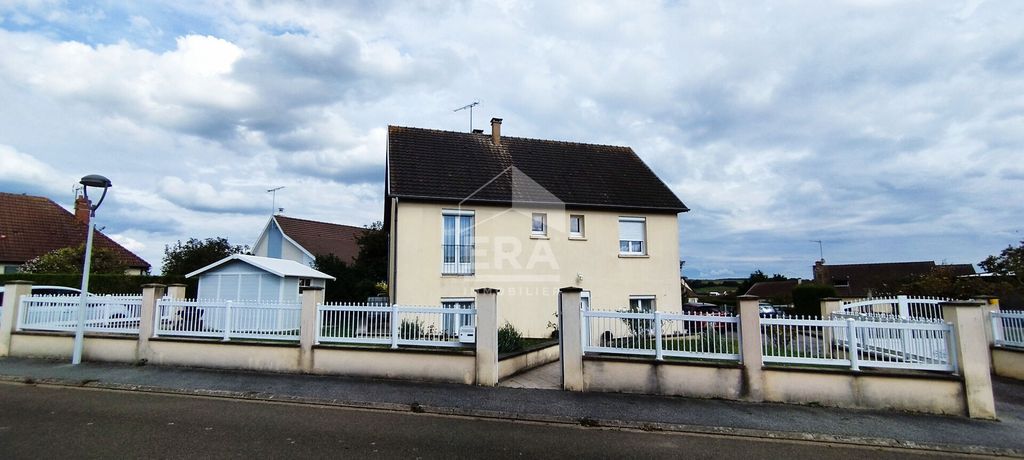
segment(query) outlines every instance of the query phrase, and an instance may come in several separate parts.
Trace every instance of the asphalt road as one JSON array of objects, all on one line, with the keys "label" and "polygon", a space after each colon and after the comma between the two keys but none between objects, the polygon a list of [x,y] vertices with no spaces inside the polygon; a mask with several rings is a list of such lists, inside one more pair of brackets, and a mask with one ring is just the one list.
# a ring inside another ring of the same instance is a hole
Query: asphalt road
[{"label": "asphalt road", "polygon": [[153,394],[0,383],[0,457],[7,459],[28,458],[305,458],[317,457],[348,458],[734,458],[852,458],[893,459],[945,455],[935,453],[829,444],[672,433],[657,433],[381,411]]}]

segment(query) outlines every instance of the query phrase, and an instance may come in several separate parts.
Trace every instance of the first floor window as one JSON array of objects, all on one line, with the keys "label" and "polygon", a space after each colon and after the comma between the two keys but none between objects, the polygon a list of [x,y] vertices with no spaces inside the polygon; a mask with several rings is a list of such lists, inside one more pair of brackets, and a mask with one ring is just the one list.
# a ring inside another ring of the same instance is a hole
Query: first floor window
[{"label": "first floor window", "polygon": [[584,238],[584,215],[570,215],[569,226],[569,238]]},{"label": "first floor window", "polygon": [[619,227],[620,239],[619,237],[620,254],[629,255],[645,255],[647,250],[646,245],[646,237],[645,218],[639,217],[619,217]]},{"label": "first floor window", "polygon": [[474,215],[472,211],[451,210],[443,212],[443,232],[442,251],[443,257],[442,274],[469,275],[474,273]]},{"label": "first floor window", "polygon": [[546,214],[542,213],[532,213],[532,221],[531,234],[535,236],[546,236],[547,232]]},{"label": "first floor window", "polygon": [[[453,336],[457,336],[461,327],[473,325],[473,314],[452,313],[443,315],[442,327],[446,335]],[[471,309],[475,308],[475,300],[472,298],[455,298],[453,299],[442,299],[441,304],[444,309]]]}]

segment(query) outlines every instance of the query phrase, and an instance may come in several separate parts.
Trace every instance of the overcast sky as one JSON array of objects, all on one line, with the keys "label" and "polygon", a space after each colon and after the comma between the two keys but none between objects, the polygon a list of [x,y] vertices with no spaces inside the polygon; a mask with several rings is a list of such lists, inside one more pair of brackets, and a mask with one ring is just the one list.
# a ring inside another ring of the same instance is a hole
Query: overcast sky
[{"label": "overcast sky", "polygon": [[828,263],[930,260],[973,264],[1024,237],[1024,2],[1004,1],[664,2],[564,2],[503,0],[494,2],[305,2],[292,6],[271,2],[176,1],[169,5],[4,0],[0,6],[0,191],[44,195],[70,207],[77,178],[90,173],[106,174],[115,185],[96,219],[108,234],[159,268],[165,244],[190,237],[224,236],[236,244],[252,244],[272,211],[270,187],[285,186],[276,196],[286,215],[359,226],[381,219],[387,124],[466,131],[469,114],[451,110],[478,99],[474,125],[482,129],[491,117],[502,117],[504,135],[631,146],[692,210],[680,215],[681,251],[689,277],[745,276],[755,269],[808,278],[821,239]]}]

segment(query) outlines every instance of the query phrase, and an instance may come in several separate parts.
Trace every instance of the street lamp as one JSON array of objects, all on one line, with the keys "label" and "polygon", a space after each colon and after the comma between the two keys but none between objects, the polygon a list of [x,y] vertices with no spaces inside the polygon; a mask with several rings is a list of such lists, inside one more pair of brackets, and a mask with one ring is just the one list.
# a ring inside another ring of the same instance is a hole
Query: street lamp
[{"label": "street lamp", "polygon": [[104,176],[93,174],[82,177],[80,183],[83,187],[83,196],[88,201],[88,187],[102,187],[103,192],[98,202],[94,205],[90,205],[90,212],[84,258],[81,290],[72,360],[72,364],[77,366],[81,361],[83,349],[85,319],[88,300],[88,287],[94,229],[95,225],[94,220],[96,210],[102,203],[107,193],[107,189],[112,186],[111,181]]}]

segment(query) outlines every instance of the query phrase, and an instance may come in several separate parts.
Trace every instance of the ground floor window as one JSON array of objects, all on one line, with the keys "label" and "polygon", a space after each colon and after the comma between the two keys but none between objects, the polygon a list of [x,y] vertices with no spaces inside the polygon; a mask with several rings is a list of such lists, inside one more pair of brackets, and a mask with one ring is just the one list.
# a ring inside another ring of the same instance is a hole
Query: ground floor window
[{"label": "ground floor window", "polygon": [[[473,315],[469,314],[444,314],[442,324],[443,330],[446,335],[454,336],[458,334],[460,326],[473,325],[472,319]],[[443,298],[441,302],[442,307],[452,309],[470,309],[475,308],[475,299],[471,298]]]},{"label": "ground floor window", "polygon": [[656,310],[656,296],[638,295],[635,296],[630,296],[629,302],[630,304],[630,311],[635,312],[652,312]]}]

